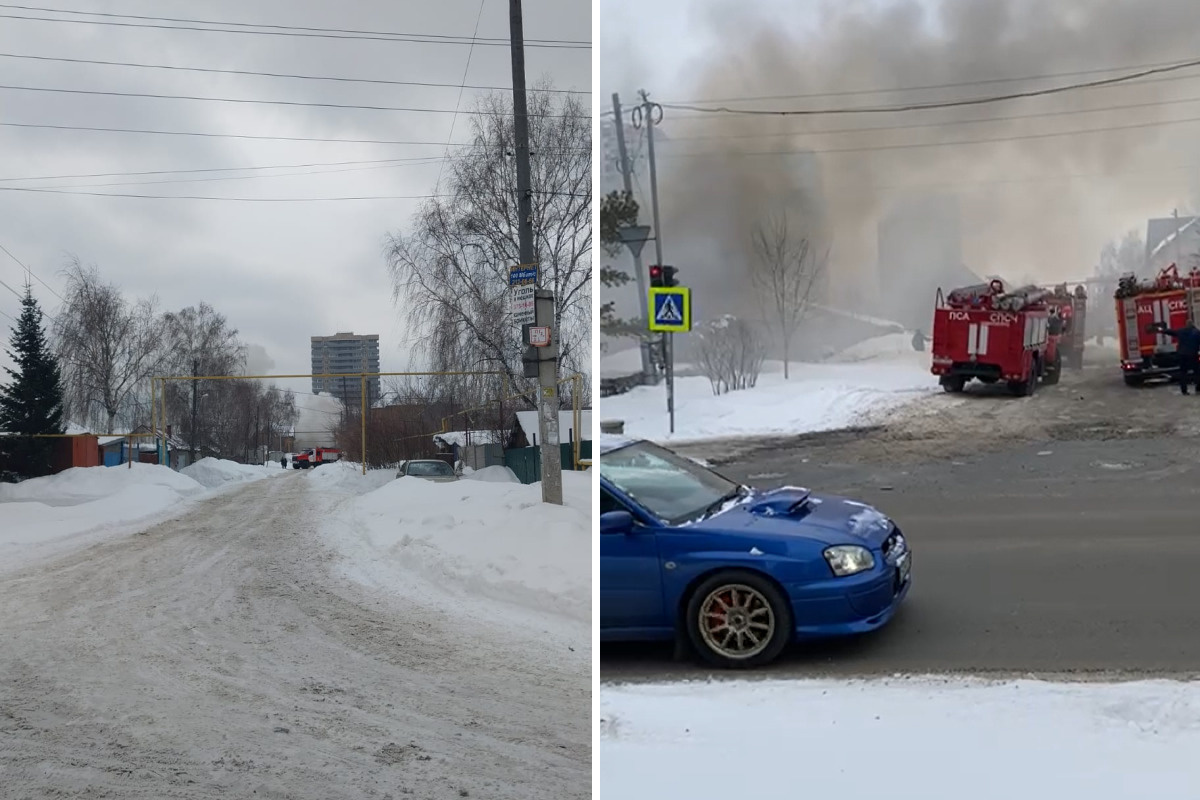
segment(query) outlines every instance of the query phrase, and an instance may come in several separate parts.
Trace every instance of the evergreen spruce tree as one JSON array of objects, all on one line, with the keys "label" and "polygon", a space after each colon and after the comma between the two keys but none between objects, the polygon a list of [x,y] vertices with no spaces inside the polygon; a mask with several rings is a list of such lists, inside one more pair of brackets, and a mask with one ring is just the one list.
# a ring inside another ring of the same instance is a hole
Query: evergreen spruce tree
[{"label": "evergreen spruce tree", "polygon": [[53,439],[31,438],[33,434],[63,433],[63,390],[59,365],[50,348],[42,327],[43,313],[27,285],[22,304],[22,311],[13,331],[8,354],[17,368],[5,368],[10,380],[0,388],[0,432],[10,435],[0,438],[7,462],[9,480],[43,476],[50,473],[53,444]]}]

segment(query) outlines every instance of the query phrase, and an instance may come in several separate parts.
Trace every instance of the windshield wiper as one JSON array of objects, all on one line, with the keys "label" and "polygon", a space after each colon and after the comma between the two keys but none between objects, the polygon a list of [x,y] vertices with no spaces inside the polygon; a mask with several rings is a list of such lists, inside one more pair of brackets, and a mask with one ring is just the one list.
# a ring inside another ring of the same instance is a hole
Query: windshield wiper
[{"label": "windshield wiper", "polygon": [[708,506],[702,518],[707,518],[717,513],[726,503],[739,498],[743,495],[744,487],[738,485],[730,492],[720,498]]}]

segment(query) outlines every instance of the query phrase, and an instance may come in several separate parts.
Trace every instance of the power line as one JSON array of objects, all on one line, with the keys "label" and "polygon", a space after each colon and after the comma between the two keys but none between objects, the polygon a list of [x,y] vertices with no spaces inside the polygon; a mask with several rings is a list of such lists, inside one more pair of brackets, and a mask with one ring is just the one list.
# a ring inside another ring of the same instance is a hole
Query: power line
[{"label": "power line", "polygon": [[[139,199],[215,201],[258,203],[291,203],[314,202],[366,201],[414,200],[443,198],[455,196],[446,194],[411,195],[399,196],[362,196],[299,198],[261,198],[227,197],[173,195],[151,195],[124,193],[106,193],[47,188],[0,186],[1,191],[54,194],[122,198]],[[590,197],[590,194],[566,192],[533,190],[533,193],[549,196]]]},{"label": "power line", "polygon": [[65,303],[65,298],[64,298],[29,267],[14,255],[2,244],[0,244],[0,251],[6,255],[13,261],[23,268],[28,274],[32,276],[52,293]]},{"label": "power line", "polygon": [[[449,145],[452,140],[458,116],[457,112],[461,105],[461,101],[474,50],[474,45],[468,51],[464,68],[463,75],[455,105],[455,113],[452,119],[449,134],[447,138],[447,146],[446,153],[449,157]],[[483,9],[485,4],[485,0],[480,0],[473,36],[477,35]],[[445,165],[444,160],[439,168],[437,178],[435,182],[435,192],[440,190],[440,182]]]},{"label": "power line", "polygon": [[315,175],[325,175],[358,171],[365,171],[412,166],[428,166],[443,160],[436,158],[423,163],[406,163],[318,170],[269,174],[238,175],[214,177],[192,178],[177,178],[161,180],[137,181],[121,181],[68,186],[36,187],[40,188],[73,189],[89,189],[114,186],[138,186],[244,180],[254,180],[266,178],[276,178]]},{"label": "power line", "polygon": [[293,164],[258,165],[250,166],[215,168],[203,168],[96,173],[16,177],[0,178],[0,182],[117,177],[130,177],[172,174],[183,174],[281,169],[369,165],[431,160],[441,160],[440,155],[419,158],[367,160],[363,161],[317,162]]},{"label": "power line", "polygon": [[1200,117],[1191,117],[1178,119],[1059,132],[1007,136],[973,140],[919,143],[819,149],[798,149],[774,151],[746,152],[731,152],[712,151],[670,154],[664,154],[663,158],[677,158],[725,156],[772,156],[806,154],[828,154],[868,152],[982,144],[1067,137],[1088,134],[1143,129],[1160,126],[1200,122]]},{"label": "power line", "polygon": [[694,111],[699,113],[759,116],[809,116],[841,114],[888,113],[963,107],[1051,95],[1083,89],[1123,83],[1152,75],[1175,71],[1200,65],[1200,58],[1190,61],[1141,71],[1112,78],[1028,91],[958,100],[888,106],[874,106],[814,109],[786,110],[762,109],[732,109],[724,106],[712,108],[685,104],[660,104],[664,108]]},{"label": "power line", "polygon": [[[0,280],[0,285],[7,289],[17,297],[22,300],[24,299],[24,295],[19,292],[8,284],[2,280]],[[42,310],[42,314],[53,322],[56,322],[56,318],[52,316],[44,310]],[[13,319],[10,315],[4,314],[11,319]]]},{"label": "power line", "polygon": [[[244,104],[360,110],[439,114],[451,114],[460,113],[472,115],[489,115],[493,112],[479,110],[457,112],[453,109],[437,109],[413,107],[361,105],[313,102],[214,97],[73,89],[53,87],[38,87],[11,85],[0,85],[0,90],[20,91],[117,97],[182,100]],[[589,119],[591,115],[555,114],[530,114],[531,117],[548,118],[568,118]]]},{"label": "power line", "polygon": [[[136,68],[272,78],[381,85],[441,88],[454,88],[487,91],[511,91],[511,87],[431,82],[408,81],[283,73],[139,63],[23,54],[0,53],[0,58],[36,60],[51,62]],[[554,94],[568,94],[591,95],[590,90],[556,89],[540,89],[536,91]]]},{"label": "power line", "polygon": [[[16,10],[67,14],[150,21],[186,23],[212,25],[226,25],[236,27],[340,33],[398,36],[417,36],[435,39],[456,40],[469,39],[458,35],[425,34],[406,32],[345,29],[220,21],[138,15],[103,12],[97,12],[0,3],[0,7]],[[590,45],[590,41],[558,39],[528,39],[527,42],[542,43],[577,44]],[[469,40],[508,44],[508,39],[499,37],[483,37],[471,36]]]},{"label": "power line", "polygon": [[832,135],[935,128],[939,129],[952,125],[974,124],[1013,121],[1115,111],[1199,102],[1200,96],[1166,101],[1155,101],[1107,106],[1090,109],[1073,109],[962,120],[950,120],[931,123],[916,123],[912,124],[815,130],[798,130],[776,133],[736,134],[695,136],[673,136],[670,141],[716,141],[727,140]]},{"label": "power line", "polygon": [[[363,40],[431,44],[462,45],[478,44],[482,46],[509,47],[509,40],[494,37],[471,40],[466,37],[445,35],[277,25],[93,12],[85,12],[63,9],[0,4],[0,8],[31,12],[42,12],[104,17],[104,20],[83,20],[8,14],[0,14],[0,18],[67,24],[192,31],[309,38]],[[547,39],[528,39],[525,46],[546,49],[591,49],[591,43],[579,40]],[[113,21],[118,20],[142,20],[138,22]]]},{"label": "power line", "polygon": [[[152,135],[239,139],[244,140],[359,144],[370,144],[394,146],[447,146],[445,142],[400,140],[278,136],[180,131],[174,131],[93,126],[6,122],[0,122],[0,127],[135,134],[140,135]],[[587,148],[548,148],[539,152],[578,152],[591,151]],[[476,143],[454,143],[448,146],[476,148],[481,147]]]},{"label": "power line", "polygon": [[678,104],[716,103],[800,99],[811,99],[897,93],[971,87],[1004,83],[1015,83],[1116,72],[1126,70],[1139,70],[1173,65],[1179,62],[1167,61],[1117,67],[1107,67],[1052,73],[1047,73],[1017,77],[1002,77],[965,81],[897,87],[888,87],[808,93],[680,100],[671,102]]}]

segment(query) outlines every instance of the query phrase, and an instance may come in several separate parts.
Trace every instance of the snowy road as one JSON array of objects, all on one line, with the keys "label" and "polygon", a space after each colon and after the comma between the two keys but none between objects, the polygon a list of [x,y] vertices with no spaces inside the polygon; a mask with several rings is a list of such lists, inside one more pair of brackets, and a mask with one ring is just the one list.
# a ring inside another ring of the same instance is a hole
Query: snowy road
[{"label": "snowy road", "polygon": [[[1200,399],[1166,386],[1134,390],[1123,385],[1118,367],[1110,364],[1064,376],[1063,383],[1024,400],[979,391],[963,399],[935,396],[928,414],[913,414],[872,431],[855,431],[771,441],[713,442],[680,449],[715,464],[730,477],[766,487],[793,484],[860,498],[893,515],[914,547],[913,589],[891,625],[871,636],[795,647],[782,660],[754,676],[860,676],[947,672],[1076,679],[1082,677],[1196,677],[1200,672],[1200,587],[1193,578],[1200,566],[1200,542],[1194,521],[1200,516]],[[633,645],[604,648],[602,671],[605,680],[657,680],[704,677],[710,670],[671,661],[671,649]]]},{"label": "snowy road", "polygon": [[335,557],[318,536],[317,524],[343,501],[311,490],[308,473],[264,480],[202,502],[184,518],[0,577],[0,797],[227,798],[581,798],[590,796],[589,680],[587,667],[511,632],[446,615],[434,602],[397,607],[338,576],[332,567]]}]

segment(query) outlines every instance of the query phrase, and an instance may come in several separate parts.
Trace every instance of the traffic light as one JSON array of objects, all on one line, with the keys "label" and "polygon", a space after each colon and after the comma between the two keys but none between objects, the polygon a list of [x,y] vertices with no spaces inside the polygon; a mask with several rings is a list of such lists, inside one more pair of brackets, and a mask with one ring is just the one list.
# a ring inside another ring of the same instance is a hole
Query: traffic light
[{"label": "traffic light", "polygon": [[649,267],[650,282],[650,286],[654,288],[674,287],[680,284],[676,278],[677,268],[670,266],[653,265]]}]

